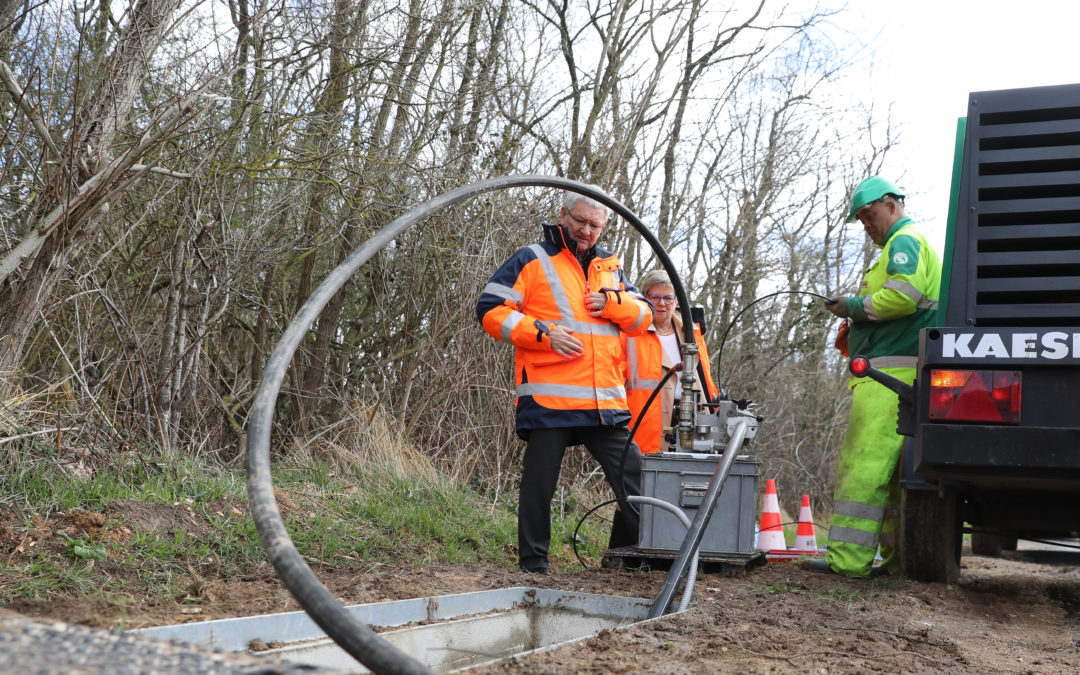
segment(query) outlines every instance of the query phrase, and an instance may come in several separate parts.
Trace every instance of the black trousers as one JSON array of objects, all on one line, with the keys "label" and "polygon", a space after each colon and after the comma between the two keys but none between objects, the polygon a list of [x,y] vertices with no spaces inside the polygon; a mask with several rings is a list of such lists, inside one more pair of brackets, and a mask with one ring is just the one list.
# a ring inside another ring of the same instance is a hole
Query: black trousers
[{"label": "black trousers", "polygon": [[[636,444],[632,444],[626,454],[625,466],[620,477],[620,465],[629,431],[626,425],[615,427],[603,426],[532,429],[526,448],[519,496],[518,525],[519,564],[522,569],[533,571],[547,568],[550,537],[550,507],[559,476],[566,447],[582,443],[600,465],[610,485],[618,496],[635,496],[641,494],[641,456]],[[633,509],[624,508],[617,511],[612,527],[609,548],[633,545],[638,541],[639,517]]]}]

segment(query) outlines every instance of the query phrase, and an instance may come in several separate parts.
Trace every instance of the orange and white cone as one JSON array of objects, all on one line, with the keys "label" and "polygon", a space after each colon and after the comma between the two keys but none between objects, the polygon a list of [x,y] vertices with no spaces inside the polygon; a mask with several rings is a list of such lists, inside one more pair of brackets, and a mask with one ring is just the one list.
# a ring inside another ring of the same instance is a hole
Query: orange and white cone
[{"label": "orange and white cone", "polygon": [[808,495],[803,495],[796,535],[793,547],[797,550],[817,550],[818,548],[811,511],[809,497]]},{"label": "orange and white cone", "polygon": [[768,550],[786,550],[787,546],[782,526],[777,493],[774,480],[768,478],[764,503],[761,518],[756,548]]}]

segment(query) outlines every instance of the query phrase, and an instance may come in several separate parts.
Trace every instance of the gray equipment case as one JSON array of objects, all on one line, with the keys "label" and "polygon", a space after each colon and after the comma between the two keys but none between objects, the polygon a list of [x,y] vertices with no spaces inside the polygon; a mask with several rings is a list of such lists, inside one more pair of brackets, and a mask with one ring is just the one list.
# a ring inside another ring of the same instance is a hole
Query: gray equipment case
[{"label": "gray equipment case", "polygon": [[[741,455],[736,457],[701,542],[700,553],[704,556],[711,554],[748,554],[754,551],[757,494],[758,460],[750,456]],[[678,506],[692,521],[722,457],[718,454],[663,452],[643,455],[642,492],[644,496],[656,498]],[[641,508],[639,547],[642,551],[678,552],[687,530],[674,515],[662,509],[643,504]]]}]

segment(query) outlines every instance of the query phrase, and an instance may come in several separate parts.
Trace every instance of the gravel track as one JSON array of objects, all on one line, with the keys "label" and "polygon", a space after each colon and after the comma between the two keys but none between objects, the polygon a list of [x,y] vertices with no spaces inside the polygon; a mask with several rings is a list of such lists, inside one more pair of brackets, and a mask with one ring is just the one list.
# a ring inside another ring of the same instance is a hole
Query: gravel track
[{"label": "gravel track", "polygon": [[0,671],[22,675],[63,673],[75,675],[105,673],[121,675],[134,674],[188,674],[254,675],[331,674],[339,671],[300,665],[273,659],[202,649],[193,646],[147,638],[128,633],[115,633],[57,621],[39,622],[0,609]]}]

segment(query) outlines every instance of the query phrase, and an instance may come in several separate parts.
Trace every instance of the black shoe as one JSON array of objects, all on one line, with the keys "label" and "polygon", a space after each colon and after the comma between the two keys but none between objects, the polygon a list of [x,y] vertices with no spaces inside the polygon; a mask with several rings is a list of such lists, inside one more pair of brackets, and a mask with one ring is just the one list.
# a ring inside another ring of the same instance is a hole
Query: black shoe
[{"label": "black shoe", "polygon": [[547,566],[536,566],[532,567],[520,566],[521,571],[526,574],[537,574],[544,575],[548,574],[548,570]]}]

